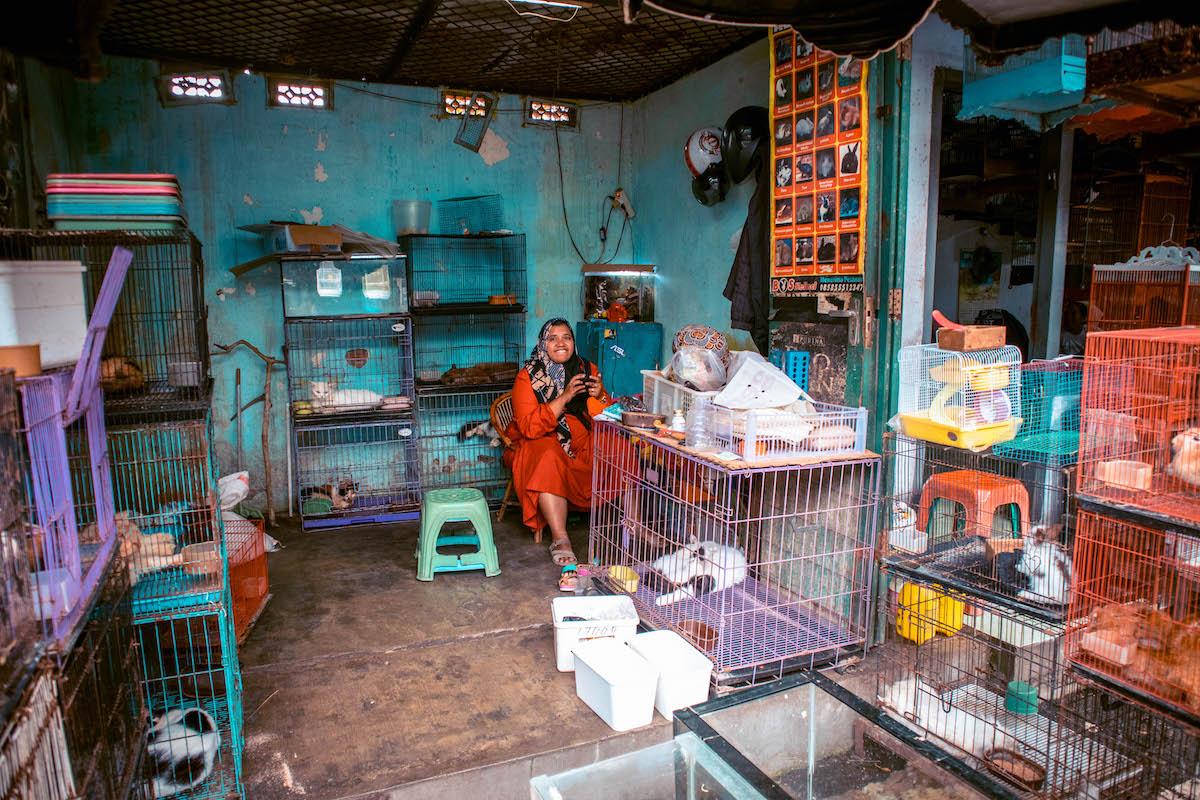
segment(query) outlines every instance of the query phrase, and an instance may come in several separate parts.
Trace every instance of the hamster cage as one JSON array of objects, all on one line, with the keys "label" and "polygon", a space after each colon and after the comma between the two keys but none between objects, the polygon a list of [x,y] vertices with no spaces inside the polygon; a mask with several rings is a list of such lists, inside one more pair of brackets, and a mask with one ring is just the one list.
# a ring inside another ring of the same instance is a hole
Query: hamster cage
[{"label": "hamster cage", "polygon": [[902,348],[899,357],[900,369],[899,424],[902,432],[909,437],[971,450],[982,450],[1015,437],[1021,424],[1020,350],[1013,346],[968,352],[943,350],[936,345],[918,345]]},{"label": "hamster cage", "polygon": [[608,579],[611,589],[631,592],[641,618],[651,627],[670,628],[693,640],[715,663],[714,680],[720,688],[777,677],[785,671],[833,661],[862,645],[866,640],[874,565],[875,499],[878,488],[878,456],[868,454],[816,463],[755,468],[698,457],[599,418],[593,426],[594,477],[589,539],[590,557],[607,567],[624,567],[638,575],[635,586],[616,570]]}]

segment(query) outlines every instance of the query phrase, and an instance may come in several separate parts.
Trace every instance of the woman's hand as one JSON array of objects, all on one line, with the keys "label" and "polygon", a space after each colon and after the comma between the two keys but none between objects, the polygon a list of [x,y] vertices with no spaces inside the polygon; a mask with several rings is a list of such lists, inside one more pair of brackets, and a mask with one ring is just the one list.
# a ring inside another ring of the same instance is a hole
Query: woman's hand
[{"label": "woman's hand", "polygon": [[577,396],[590,390],[583,374],[576,374],[568,381],[563,390],[554,400],[547,404],[553,411],[557,417],[561,417],[565,412],[567,404]]},{"label": "woman's hand", "polygon": [[588,376],[587,383],[587,392],[591,398],[598,399],[602,397],[604,393],[601,380],[598,376]]}]

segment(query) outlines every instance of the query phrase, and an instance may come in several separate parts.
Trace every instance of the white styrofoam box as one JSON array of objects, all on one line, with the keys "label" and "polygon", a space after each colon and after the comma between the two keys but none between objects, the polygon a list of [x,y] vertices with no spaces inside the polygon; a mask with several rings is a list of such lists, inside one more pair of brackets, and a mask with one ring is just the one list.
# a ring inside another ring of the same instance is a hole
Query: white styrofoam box
[{"label": "white styrofoam box", "polygon": [[637,634],[628,644],[659,672],[654,705],[662,715],[670,721],[674,711],[703,702],[708,698],[710,678],[714,666],[713,662],[674,631],[662,630]]},{"label": "white styrofoam box", "polygon": [[653,719],[655,694],[658,680],[657,669],[625,643],[612,638],[602,638],[578,643],[575,652],[576,691],[579,697],[615,730],[625,731],[651,724]]},{"label": "white styrofoam box", "polygon": [[42,367],[47,368],[73,363],[79,359],[87,331],[83,278],[84,267],[79,261],[0,261],[0,345],[40,344]]},{"label": "white styrofoam box", "polygon": [[[572,671],[574,667],[573,649],[579,642],[600,638],[616,638],[623,642],[632,638],[636,633],[639,617],[631,598],[624,595],[607,596],[556,597],[552,602],[552,612],[555,631],[555,652],[558,671]],[[582,617],[584,621],[564,620],[568,616]]]}]

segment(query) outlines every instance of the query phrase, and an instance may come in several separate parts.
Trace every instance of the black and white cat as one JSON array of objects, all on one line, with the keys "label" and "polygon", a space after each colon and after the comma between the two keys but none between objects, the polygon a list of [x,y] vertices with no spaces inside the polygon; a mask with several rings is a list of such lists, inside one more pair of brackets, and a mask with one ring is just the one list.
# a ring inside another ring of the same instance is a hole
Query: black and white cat
[{"label": "black and white cat", "polygon": [[463,425],[456,436],[461,443],[473,437],[478,436],[488,441],[490,447],[499,447],[501,443],[500,437],[490,420],[485,420],[469,422]]},{"label": "black and white cat", "polygon": [[169,797],[197,786],[211,776],[221,743],[220,733],[212,716],[200,708],[175,708],[157,717],[148,735],[147,751],[153,776],[153,789],[155,798]]},{"label": "black and white cat", "polygon": [[655,602],[659,607],[733,587],[747,578],[747,558],[740,549],[713,541],[687,543],[681,549],[661,556],[652,563],[651,567],[673,590],[660,595]]},{"label": "black and white cat", "polygon": [[1072,572],[1071,557],[1056,540],[1059,526],[1032,527],[1024,541],[1021,559],[1015,566],[1016,571],[1028,577],[1030,585],[1018,593],[1018,598],[1041,604],[1064,605],[1069,601]]}]

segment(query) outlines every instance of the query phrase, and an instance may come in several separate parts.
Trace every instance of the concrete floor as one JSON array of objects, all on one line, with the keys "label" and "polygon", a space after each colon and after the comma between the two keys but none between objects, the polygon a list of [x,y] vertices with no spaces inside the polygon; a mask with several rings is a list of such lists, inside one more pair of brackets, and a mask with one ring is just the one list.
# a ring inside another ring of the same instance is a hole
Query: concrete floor
[{"label": "concrete floor", "polygon": [[[486,580],[481,572],[439,574],[431,584],[415,580],[416,525],[368,526],[305,534],[285,518],[274,534],[286,548],[268,556],[272,600],[241,649],[246,733],[245,782],[250,800],[304,800],[448,798],[528,798],[530,776],[560,771],[670,739],[670,724],[659,716],[650,728],[618,735],[575,696],[574,675],[555,670],[550,610],[558,573],[543,546],[512,520],[495,526],[503,574]],[[572,534],[578,556],[586,553],[586,530],[577,524]]]}]

